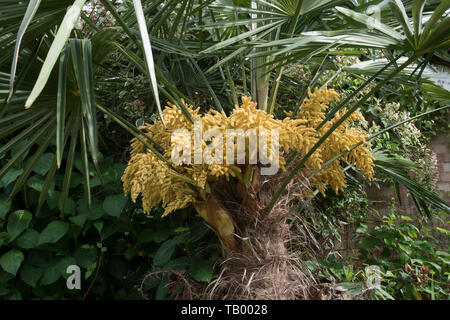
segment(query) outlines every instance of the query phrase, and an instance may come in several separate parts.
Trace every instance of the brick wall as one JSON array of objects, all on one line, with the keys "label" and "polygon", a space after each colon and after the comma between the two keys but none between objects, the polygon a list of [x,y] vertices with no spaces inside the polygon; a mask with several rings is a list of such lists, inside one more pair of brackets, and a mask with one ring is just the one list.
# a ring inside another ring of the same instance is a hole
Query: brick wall
[{"label": "brick wall", "polygon": [[[406,188],[400,187],[401,201],[400,205],[394,189],[391,184],[385,184],[378,188],[374,186],[366,188],[367,195],[371,203],[371,207],[378,211],[381,216],[390,213],[392,200],[394,200],[397,208],[405,215],[415,217],[419,214],[412,199],[407,196]],[[450,133],[439,135],[431,139],[429,146],[431,150],[437,154],[439,177],[437,185],[437,191],[442,198],[448,203],[450,203]],[[351,224],[346,226],[345,231],[342,237],[342,241],[340,251],[345,256],[351,255],[356,253],[355,249],[357,246],[358,239],[352,236],[355,226]],[[449,224],[442,224],[436,221],[431,221],[432,225],[450,230]],[[435,235],[443,244],[448,243],[449,239],[440,233]],[[373,219],[369,224],[373,226],[377,224],[378,217],[373,214]]]},{"label": "brick wall", "polygon": [[440,194],[446,202],[450,202],[450,133],[440,135],[432,139],[430,143],[430,148],[437,154],[439,174],[439,179],[437,187]]},{"label": "brick wall", "polygon": [[[437,185],[437,192],[446,202],[450,203],[450,133],[439,135],[431,139],[429,146],[432,151],[436,153],[438,162],[439,178]],[[390,211],[390,201],[395,197],[396,205],[407,214],[411,216],[418,215],[413,200],[407,196],[407,190],[401,186],[400,191],[402,203],[400,204],[397,200],[394,188],[389,184],[385,184],[379,189],[375,187],[367,187],[367,193],[369,198],[372,202],[373,207],[382,213],[386,213]]]}]

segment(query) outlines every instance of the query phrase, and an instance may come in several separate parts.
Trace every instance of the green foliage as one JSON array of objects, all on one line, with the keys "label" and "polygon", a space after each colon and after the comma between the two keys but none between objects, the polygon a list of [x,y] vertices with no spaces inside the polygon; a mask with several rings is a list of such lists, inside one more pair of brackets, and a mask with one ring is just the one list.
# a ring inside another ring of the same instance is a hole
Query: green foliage
[{"label": "green foliage", "polygon": [[[139,135],[138,126],[155,118],[159,103],[156,92],[182,109],[181,99],[207,110],[213,107],[230,111],[238,96],[252,93],[262,107],[272,111],[276,100],[275,117],[285,118],[285,111],[297,110],[308,88],[328,84],[347,96],[348,102],[331,107],[361,107],[364,114],[383,126],[390,125],[382,116],[387,102],[400,104],[400,111],[416,115],[448,102],[448,91],[422,80],[421,75],[431,58],[440,57],[448,45],[448,1],[396,1],[382,9],[382,23],[369,30],[366,24],[372,20],[364,13],[370,3],[337,0],[305,1],[257,1],[257,10],[252,9],[249,1],[142,1],[145,20],[153,22],[150,29],[151,49],[140,10],[137,18],[133,2],[91,1],[93,10],[82,10],[83,27],[75,30],[66,9],[75,3],[81,8],[82,0],[58,0],[49,5],[39,1],[20,2],[2,1],[0,9],[0,132],[0,299],[139,298],[139,288],[147,297],[163,299],[176,295],[178,288],[167,287],[167,270],[182,270],[198,281],[210,281],[218,253],[215,238],[200,219],[187,210],[162,220],[157,206],[149,217],[122,195],[121,182],[128,142],[131,136]],[[375,298],[443,298],[448,275],[448,253],[435,249],[438,242],[427,236],[409,234],[415,227],[428,234],[423,227],[397,217],[384,219],[377,228],[366,225],[368,204],[356,171],[350,168],[346,175],[352,187],[341,196],[320,198],[323,214],[311,215],[311,227],[319,236],[324,251],[333,250],[350,215],[362,224],[356,230],[369,235],[360,241],[359,263],[375,263],[383,268],[383,288],[373,292]],[[308,264],[329,281],[338,281],[357,296],[363,287],[358,281],[368,277],[368,271],[338,261],[334,254],[328,254],[325,260]],[[389,153],[401,153],[405,150],[399,133],[386,133],[374,143]],[[72,263],[82,267],[82,292],[68,290],[65,285],[66,269]],[[437,123],[447,126],[448,109],[414,123],[424,132],[432,134]],[[413,278],[403,277],[404,262],[412,267],[416,276],[424,264],[433,276],[426,290]],[[375,67],[356,71],[346,67],[360,61],[375,60]],[[408,58],[412,64],[396,75],[390,73]],[[389,250],[390,258],[377,257],[377,247]],[[31,109],[23,110],[26,99],[35,101]],[[255,28],[251,23],[255,12],[259,17]],[[157,276],[144,277],[150,271],[162,272]],[[400,52],[407,56],[394,63]],[[411,161],[418,154],[410,149]],[[391,67],[381,72],[389,60]],[[88,151],[94,161],[89,163]],[[435,229],[447,236],[443,229]]]},{"label": "green foliage", "polygon": [[[390,215],[381,217],[380,224],[370,228],[362,222],[356,232],[366,236],[359,241],[359,254],[357,260],[363,264],[380,266],[381,272],[381,289],[388,293],[396,299],[433,299],[449,299],[448,282],[450,278],[450,256],[448,252],[450,248],[442,239],[448,239],[449,234],[447,230],[437,227],[432,227],[422,219],[415,220],[408,216],[402,215],[395,210]],[[449,222],[443,219],[447,215],[439,213],[434,216],[434,223],[444,224]],[[375,290],[371,293],[374,298],[384,298]]]},{"label": "green foliage", "polygon": [[[83,187],[80,155],[76,153],[75,167],[72,177],[64,215],[60,213],[58,201],[64,179],[63,173],[55,173],[55,179],[48,191],[48,198],[36,216],[41,188],[35,187],[45,182],[41,171],[34,171],[30,179],[36,183],[29,184],[11,201],[6,201],[15,181],[11,181],[0,190],[0,299],[112,299],[141,299],[141,282],[143,295],[150,298],[168,299],[176,292],[166,287],[168,279],[164,277],[145,277],[150,271],[185,270],[196,281],[210,281],[214,271],[214,263],[220,248],[215,237],[202,220],[186,210],[161,220],[162,209],[156,207],[151,215],[144,215],[138,205],[132,204],[122,193],[121,176],[126,165],[104,156],[100,166],[101,178],[90,163],[90,182],[93,192],[91,210],[87,208]],[[67,267],[74,264],[81,268],[81,290],[70,290],[66,288]],[[29,158],[25,158],[18,168],[25,166]],[[204,249],[207,244],[211,244],[210,249]]]},{"label": "green foliage", "polygon": [[[345,293],[355,299],[391,299],[402,300],[406,299],[431,300],[448,299],[450,295],[448,285],[450,278],[450,260],[448,240],[449,234],[448,230],[437,226],[448,224],[448,215],[441,212],[433,214],[433,221],[423,217],[414,219],[399,212],[393,203],[390,214],[381,216],[375,211],[375,216],[367,211],[362,215],[357,215],[352,217],[355,226],[351,235],[351,239],[357,239],[355,246],[351,248],[343,258],[339,252],[339,242],[336,242],[323,259],[305,261],[308,268],[324,280],[335,283],[345,289]],[[343,233],[338,225],[328,225],[329,232]],[[340,203],[347,203],[347,196],[340,201],[333,201],[337,208],[342,207]],[[370,273],[375,269],[380,271],[375,279]],[[362,201],[353,199],[353,202],[359,203]],[[351,215],[351,209],[345,212]]]}]

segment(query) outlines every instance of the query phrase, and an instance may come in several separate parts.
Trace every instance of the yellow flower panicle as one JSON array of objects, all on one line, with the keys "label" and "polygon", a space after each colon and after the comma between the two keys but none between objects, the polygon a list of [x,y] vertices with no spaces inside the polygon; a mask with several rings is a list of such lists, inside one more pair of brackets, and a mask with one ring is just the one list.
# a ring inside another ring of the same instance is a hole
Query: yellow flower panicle
[{"label": "yellow flower panicle", "polygon": [[[164,149],[163,155],[176,171],[172,169],[149,150],[137,139],[132,140],[131,158],[122,178],[125,194],[130,193],[134,202],[141,193],[144,212],[149,213],[154,205],[161,203],[165,209],[164,216],[178,209],[184,208],[198,201],[210,192],[210,183],[219,179],[240,176],[242,165],[237,165],[238,138],[233,140],[234,154],[233,164],[226,164],[227,129],[244,132],[254,129],[258,138],[261,130],[265,130],[268,134],[269,163],[273,164],[277,157],[280,169],[284,170],[286,161],[284,156],[291,151],[297,151],[303,157],[317,141],[319,137],[343,115],[342,111],[318,132],[315,129],[324,118],[328,103],[339,97],[335,91],[325,88],[320,91],[309,92],[309,96],[304,102],[300,111],[295,119],[275,120],[273,116],[257,108],[256,104],[248,97],[243,97],[241,106],[236,106],[231,115],[212,110],[202,116],[199,112],[200,109],[184,104],[195,121],[201,121],[202,127],[201,137],[208,129],[215,129],[222,134],[222,164],[194,164],[194,124],[187,119],[180,109],[169,103],[163,112],[166,127],[160,121],[142,126],[141,129]],[[330,137],[329,141],[313,154],[306,164],[307,169],[319,170],[322,164],[347,148],[365,139],[365,135],[349,125],[354,121],[360,119],[360,114],[347,119]],[[323,193],[327,184],[337,192],[345,187],[345,178],[338,160],[314,177],[313,184]],[[370,179],[373,173],[373,158],[366,146],[362,145],[342,158],[358,167]],[[175,134],[181,129],[186,129],[191,135],[191,163],[172,163],[172,151],[182,140],[182,136]],[[277,130],[279,135],[279,154],[275,154],[271,148],[271,129]],[[245,164],[249,164],[249,139],[246,135]],[[210,142],[202,140],[201,144],[203,153]],[[255,152],[262,152],[257,146]],[[214,138],[211,143],[217,143]]]},{"label": "yellow flower panicle", "polygon": [[[340,164],[340,160],[345,161],[357,167],[368,179],[372,179],[374,170],[374,158],[368,148],[369,144],[365,140],[368,136],[356,128],[351,126],[354,122],[363,120],[362,116],[358,110],[341,123],[338,127],[316,151],[324,162],[328,161],[343,152],[349,150],[353,145],[363,142],[362,144],[337,160],[314,176],[311,183],[325,196],[325,187],[328,186],[337,194],[346,187],[345,176]],[[301,110],[296,116],[296,118],[305,120],[308,127],[315,128],[323,121],[330,102],[339,98],[337,92],[331,89],[325,87],[321,90],[316,89],[313,93],[308,87],[308,98],[304,100]],[[332,120],[327,122],[317,133],[318,138],[325,133],[348,111],[344,108],[334,116]]]}]

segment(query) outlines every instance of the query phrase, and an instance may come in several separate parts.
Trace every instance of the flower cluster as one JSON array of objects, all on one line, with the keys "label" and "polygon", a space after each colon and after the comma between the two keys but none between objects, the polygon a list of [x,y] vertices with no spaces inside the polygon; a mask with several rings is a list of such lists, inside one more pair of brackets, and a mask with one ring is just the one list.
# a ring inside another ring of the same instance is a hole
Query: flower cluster
[{"label": "flower cluster", "polygon": [[[164,124],[160,121],[139,127],[147,135],[141,137],[149,144],[162,149],[161,156],[167,159],[167,163],[150,150],[139,140],[133,138],[131,157],[122,179],[125,193],[130,193],[134,202],[141,193],[144,212],[149,212],[155,204],[162,202],[166,215],[173,211],[206,199],[215,181],[222,179],[228,180],[232,177],[242,180],[249,166],[261,166],[261,162],[253,163],[249,161],[253,152],[266,152],[269,164],[277,163],[277,167],[285,171],[287,153],[296,151],[300,157],[305,155],[325,132],[342,116],[342,112],[320,130],[315,129],[324,118],[328,103],[338,97],[335,91],[325,88],[320,91],[310,92],[295,120],[288,118],[279,120],[262,110],[257,109],[257,105],[248,97],[243,97],[241,105],[236,107],[228,117],[225,113],[211,110],[205,114],[200,114],[199,109],[185,104],[185,108],[190,114],[194,122],[190,121],[180,109],[170,103],[163,111]],[[325,162],[364,139],[364,134],[349,125],[355,120],[360,119],[361,115],[355,115],[343,122],[339,127],[305,164],[309,170],[319,170]],[[215,145],[220,140],[217,136],[207,139],[203,133],[213,129],[228,139],[227,134],[230,130],[242,134],[254,129],[257,137],[263,132],[268,133],[266,150],[260,150],[261,144],[257,144],[256,151],[249,147],[250,137],[246,134],[242,137],[245,141],[245,150],[240,149],[238,145],[239,139],[232,139],[231,145],[234,149],[232,162],[226,156],[229,142]],[[336,161],[314,177],[313,184],[323,193],[327,184],[337,192],[345,187],[345,179],[339,161]],[[373,176],[373,158],[366,146],[361,145],[340,159],[356,165],[369,179]],[[193,162],[199,149],[195,147],[195,136],[198,124],[201,123],[200,134],[200,151],[205,152],[213,147],[214,152],[224,160],[219,163]],[[190,146],[187,162],[178,163],[172,160],[174,152],[179,153],[177,148],[180,144]],[[184,136],[178,133],[180,129],[194,134],[194,138],[186,141]],[[278,148],[273,148],[274,142],[271,132],[278,132]],[[239,155],[244,156],[246,162],[238,163]]]},{"label": "flower cluster", "polygon": [[[316,152],[324,162],[334,158],[344,151],[348,151],[353,146],[361,142],[363,143],[329,165],[313,177],[312,184],[325,196],[325,187],[328,185],[336,194],[346,186],[344,170],[342,170],[340,161],[344,161],[358,168],[368,179],[372,179],[374,171],[374,158],[368,148],[368,143],[364,140],[368,137],[357,128],[350,126],[356,121],[363,121],[363,118],[359,111],[351,115],[336,128]],[[296,118],[305,120],[308,128],[317,128],[325,118],[325,113],[328,109],[328,104],[333,100],[338,98],[337,92],[326,87],[319,91],[317,88],[313,93],[308,88],[308,97],[304,101],[300,111],[296,116]],[[344,107],[340,112],[337,112],[333,119],[325,123],[316,133],[319,138],[338,122],[347,111]],[[307,161],[306,166],[311,169],[314,167],[309,165]]]}]

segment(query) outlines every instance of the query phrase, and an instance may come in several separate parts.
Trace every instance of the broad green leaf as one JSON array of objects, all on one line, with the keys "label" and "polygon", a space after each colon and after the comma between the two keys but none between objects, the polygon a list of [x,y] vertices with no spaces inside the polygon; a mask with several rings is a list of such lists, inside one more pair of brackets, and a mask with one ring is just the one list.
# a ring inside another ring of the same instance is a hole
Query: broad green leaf
[{"label": "broad green leaf", "polygon": [[48,243],[55,243],[63,237],[67,232],[70,226],[66,223],[61,221],[53,221],[48,224],[40,234],[39,237],[39,245],[45,244]]},{"label": "broad green leaf", "polygon": [[1,284],[5,283],[15,277],[14,276],[14,275],[10,273],[3,270],[3,268],[0,268],[0,284]]},{"label": "broad green leaf", "polygon": [[33,168],[33,170],[34,172],[39,174],[44,175],[48,172],[51,166],[54,155],[55,154],[49,153],[44,153],[39,159]]},{"label": "broad green leaf", "polygon": [[210,282],[212,277],[214,273],[214,263],[208,260],[200,259],[195,259],[193,264],[190,265],[189,269],[189,273],[195,280],[203,282]]},{"label": "broad green leaf", "polygon": [[105,212],[109,215],[116,217],[120,216],[127,202],[127,198],[121,194],[117,195],[113,195],[107,196],[103,203],[103,208]]},{"label": "broad green leaf", "polygon": [[62,276],[63,278],[67,279],[70,275],[67,271],[68,266],[77,264],[77,262],[75,258],[70,256],[66,256],[66,257],[60,259],[59,263],[58,264],[58,270]]},{"label": "broad green leaf", "polygon": [[168,288],[168,284],[164,281],[160,283],[156,291],[155,296],[155,300],[164,300],[167,298]]},{"label": "broad green leaf", "polygon": [[0,194],[0,218],[1,220],[5,219],[5,218],[11,207],[11,201],[8,201],[8,197],[6,195],[2,194]]},{"label": "broad green leaf", "polygon": [[33,104],[44,88],[48,80],[52,70],[64,46],[68,39],[73,28],[79,17],[86,0],[75,0],[74,4],[69,8],[56,34],[40,72],[38,78],[35,82],[35,84],[24,106],[28,109]]},{"label": "broad green leaf", "polygon": [[16,239],[16,242],[19,247],[25,249],[31,249],[37,247],[39,239],[39,234],[36,230],[32,229],[28,229]]},{"label": "broad green leaf", "polygon": [[78,265],[82,267],[87,269],[93,267],[97,262],[98,258],[97,254],[97,250],[94,246],[85,244],[81,246],[76,249],[73,255],[76,260]]},{"label": "broad green leaf", "polygon": [[77,209],[78,215],[82,215],[87,214],[86,218],[91,221],[93,221],[101,218],[105,213],[104,209],[103,208],[103,201],[100,199],[94,198],[91,204],[91,211],[89,212],[87,205],[87,203],[85,199],[80,199],[77,203]]},{"label": "broad green leaf", "polygon": [[82,214],[77,214],[77,215],[73,217],[69,217],[69,220],[79,227],[83,227],[85,223],[86,222],[88,217],[88,213],[87,212]]},{"label": "broad green leaf", "polygon": [[155,266],[161,266],[167,263],[175,252],[176,246],[176,242],[171,239],[166,241],[165,241],[157,251],[154,257],[154,258],[153,262]]},{"label": "broad green leaf", "polygon": [[7,229],[10,239],[10,241],[12,241],[18,236],[26,229],[27,229],[32,219],[32,216],[30,212],[25,210],[19,210],[14,212],[9,216],[8,221]]},{"label": "broad green leaf", "polygon": [[42,178],[38,175],[36,175],[27,180],[27,186],[39,192],[41,192],[43,188],[44,182],[43,178]]},{"label": "broad green leaf", "polygon": [[76,205],[75,201],[71,198],[68,198],[65,205],[64,210],[61,209],[63,208],[60,208],[61,212],[65,214],[73,214],[76,210]]},{"label": "broad green leaf", "polygon": [[162,269],[167,270],[177,270],[186,269],[191,263],[190,259],[187,257],[182,257],[175,259],[171,260],[166,264],[164,265]]},{"label": "broad green leaf", "polygon": [[3,186],[7,186],[9,184],[13,182],[22,174],[23,170],[22,168],[18,169],[14,168],[11,168],[3,177],[0,181]]},{"label": "broad green leaf", "polygon": [[381,293],[384,297],[387,301],[387,299],[391,300],[395,300],[395,298],[383,289],[381,288],[377,288],[377,292]]},{"label": "broad green leaf", "polygon": [[54,259],[47,261],[44,266],[44,273],[41,278],[40,281],[40,285],[48,285],[53,283],[58,280],[61,276],[62,275],[58,273],[58,264],[59,260],[57,259]]},{"label": "broad green leaf", "polygon": [[170,229],[162,227],[163,228],[159,228],[154,232],[153,236],[153,240],[157,243],[160,243],[168,239],[168,238],[172,233],[172,231]]},{"label": "broad green leaf", "polygon": [[36,286],[39,280],[43,273],[43,271],[42,267],[35,267],[28,263],[26,263],[22,268],[20,274],[22,281],[36,289]]},{"label": "broad green leaf", "polygon": [[[93,224],[93,225],[96,229],[100,235],[102,235],[102,231],[104,223],[103,221],[95,221]],[[104,239],[106,238],[104,237],[103,237]]]},{"label": "broad green leaf", "polygon": [[0,266],[6,271],[11,274],[16,275],[18,270],[20,267],[24,259],[24,256],[22,252],[15,249],[12,249],[0,257]]},{"label": "broad green leaf", "polygon": [[68,266],[71,265],[76,264],[76,260],[72,257],[66,257],[62,258],[56,258],[48,261],[44,266],[44,273],[40,280],[40,285],[49,285],[55,282],[62,277],[62,276],[66,278],[70,275],[66,273],[66,271]]}]

